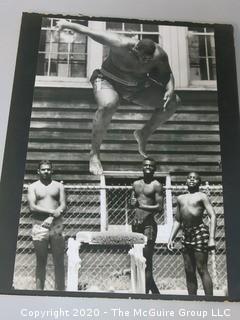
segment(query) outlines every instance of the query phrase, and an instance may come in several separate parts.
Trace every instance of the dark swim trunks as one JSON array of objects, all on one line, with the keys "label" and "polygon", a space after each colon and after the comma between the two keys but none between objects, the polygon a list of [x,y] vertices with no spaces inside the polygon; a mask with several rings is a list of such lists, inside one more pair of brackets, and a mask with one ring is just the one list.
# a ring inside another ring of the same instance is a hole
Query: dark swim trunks
[{"label": "dark swim trunks", "polygon": [[158,106],[164,103],[163,99],[165,91],[165,88],[149,80],[145,77],[135,82],[128,82],[106,72],[102,69],[96,69],[93,73],[90,80],[93,86],[94,91],[95,95],[98,90],[110,89],[116,91],[120,96],[122,98],[130,102],[140,105]]},{"label": "dark swim trunks", "polygon": [[147,238],[147,241],[151,241],[155,243],[157,235],[157,224],[154,218],[154,214],[142,209],[137,208],[135,211],[135,215],[132,224],[132,231],[135,232],[144,234]]},{"label": "dark swim trunks", "polygon": [[192,227],[183,227],[183,234],[182,238],[183,252],[185,252],[188,250],[192,250],[200,252],[207,252],[208,250],[209,232],[208,225],[207,227],[204,223],[200,224],[200,225]]}]

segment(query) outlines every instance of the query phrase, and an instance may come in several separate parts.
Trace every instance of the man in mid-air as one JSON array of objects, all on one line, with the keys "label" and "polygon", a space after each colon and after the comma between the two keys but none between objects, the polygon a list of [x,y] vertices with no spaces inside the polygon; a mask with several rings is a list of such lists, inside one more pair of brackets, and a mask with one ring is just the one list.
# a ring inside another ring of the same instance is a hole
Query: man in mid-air
[{"label": "man in mid-air", "polygon": [[[190,172],[187,178],[187,185],[189,193],[178,196],[177,201],[177,210],[172,230],[168,244],[168,248],[171,252],[173,249],[173,241],[181,227],[183,232],[182,243],[182,251],[186,276],[187,287],[189,295],[196,295],[198,287],[196,273],[196,268],[202,281],[204,291],[206,295],[213,296],[213,284],[208,269],[208,251],[215,249],[216,215],[207,195],[204,193],[199,191],[199,187],[201,183],[201,178],[196,172]],[[203,216],[205,209],[210,219],[209,228],[203,221]]]},{"label": "man in mid-air", "polygon": [[101,175],[103,171],[100,158],[100,147],[113,115],[119,105],[120,97],[128,101],[128,102],[144,106],[154,106],[155,110],[150,118],[141,129],[134,132],[135,139],[137,140],[139,153],[144,157],[147,157],[146,150],[146,146],[148,139],[152,133],[174,113],[179,102],[179,98],[174,93],[174,78],[168,61],[168,57],[165,51],[156,43],[149,39],[139,40],[112,32],[93,30],[88,27],[76,23],[72,23],[65,20],[60,20],[57,25],[57,30],[60,31],[66,29],[81,33],[110,48],[109,54],[103,63],[100,69],[95,70],[90,79],[93,86],[94,95],[98,106],[93,122],[92,133],[92,145],[90,153],[90,163],[89,168],[90,172],[96,175]]},{"label": "man in mid-air", "polygon": [[146,294],[150,291],[154,294],[159,294],[159,291],[153,277],[153,261],[152,261],[154,250],[155,243],[157,235],[157,224],[154,218],[155,214],[162,211],[163,207],[163,188],[160,182],[154,178],[154,173],[156,169],[156,164],[154,160],[150,158],[145,158],[143,162],[143,178],[135,181],[133,184],[133,191],[131,199],[131,206],[135,209],[133,222],[132,225],[132,231],[144,234],[147,238],[147,243],[143,250],[143,256],[145,257],[146,261],[145,277],[146,281]]}]

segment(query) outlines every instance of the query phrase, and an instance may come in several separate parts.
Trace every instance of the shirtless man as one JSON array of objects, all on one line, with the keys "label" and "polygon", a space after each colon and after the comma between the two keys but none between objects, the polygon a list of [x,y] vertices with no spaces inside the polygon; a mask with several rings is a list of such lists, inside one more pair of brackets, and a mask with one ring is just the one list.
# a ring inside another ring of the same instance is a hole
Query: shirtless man
[{"label": "shirtless man", "polygon": [[154,160],[150,158],[145,158],[143,162],[143,179],[137,180],[133,184],[133,191],[131,199],[131,206],[135,208],[135,213],[132,226],[132,231],[144,234],[147,238],[147,243],[143,250],[143,254],[146,259],[146,267],[145,271],[146,283],[146,293],[150,292],[159,294],[159,291],[153,278],[152,268],[152,260],[157,233],[157,224],[154,218],[155,214],[163,209],[163,190],[162,186],[158,181],[154,179],[154,173],[156,169],[156,164]]},{"label": "shirtless man", "polygon": [[[183,255],[186,277],[187,287],[189,295],[196,295],[198,286],[196,275],[196,268],[202,281],[204,291],[206,295],[213,295],[213,286],[211,278],[208,271],[208,251],[215,249],[216,216],[213,208],[206,194],[199,191],[199,187],[201,183],[201,178],[196,172],[190,172],[187,178],[187,185],[189,193],[178,196],[177,201],[177,210],[175,219],[168,244],[168,248],[171,252],[173,249],[173,241],[181,227],[183,231],[182,243],[183,247],[182,251]],[[203,222],[203,216],[205,209],[210,219],[209,229]]]},{"label": "shirtless man", "polygon": [[139,152],[142,156],[147,157],[146,152],[146,144],[150,135],[175,112],[180,99],[174,93],[174,78],[168,61],[168,57],[165,51],[156,43],[149,39],[139,40],[115,33],[114,32],[93,30],[88,27],[78,24],[69,22],[65,20],[60,20],[57,26],[57,30],[69,29],[86,35],[101,44],[110,47],[110,53],[103,63],[100,69],[95,70],[92,75],[90,80],[93,86],[94,95],[98,106],[93,122],[92,135],[92,145],[90,153],[90,172],[97,175],[101,175],[103,171],[100,159],[100,147],[113,115],[119,105],[120,97],[132,103],[145,106],[154,106],[155,110],[151,117],[141,129],[134,132],[135,139],[137,140]]},{"label": "shirtless man", "polygon": [[33,220],[32,237],[36,255],[36,290],[43,290],[46,276],[46,268],[48,252],[48,247],[50,243],[52,253],[55,271],[55,290],[64,290],[65,288],[64,256],[65,242],[62,232],[63,230],[62,215],[66,207],[65,193],[63,185],[56,181],[52,180],[52,165],[48,160],[39,162],[38,175],[39,173],[39,180],[31,184],[28,189],[28,201]]}]

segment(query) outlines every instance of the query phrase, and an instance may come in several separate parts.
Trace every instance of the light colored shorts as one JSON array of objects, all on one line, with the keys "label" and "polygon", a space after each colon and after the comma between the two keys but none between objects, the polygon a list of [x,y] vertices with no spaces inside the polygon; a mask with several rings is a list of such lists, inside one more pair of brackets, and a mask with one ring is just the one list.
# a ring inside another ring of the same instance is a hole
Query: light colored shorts
[{"label": "light colored shorts", "polygon": [[32,230],[31,234],[32,238],[33,241],[37,241],[48,240],[50,236],[51,237],[56,237],[63,236],[63,225],[62,218],[57,218],[59,219],[54,219],[52,224],[51,224],[50,228],[46,228],[42,226],[43,221],[35,219],[33,221],[32,226]]}]

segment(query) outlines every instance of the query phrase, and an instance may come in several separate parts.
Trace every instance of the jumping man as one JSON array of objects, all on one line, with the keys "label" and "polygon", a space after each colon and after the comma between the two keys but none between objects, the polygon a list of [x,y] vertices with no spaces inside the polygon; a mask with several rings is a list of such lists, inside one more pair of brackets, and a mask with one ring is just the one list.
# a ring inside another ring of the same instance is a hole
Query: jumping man
[{"label": "jumping man", "polygon": [[46,267],[49,243],[51,248],[55,270],[55,290],[64,290],[65,286],[65,282],[64,278],[65,274],[64,269],[64,252],[65,242],[62,232],[63,230],[62,215],[66,207],[65,193],[63,185],[56,181],[52,180],[52,164],[48,161],[41,161],[39,164],[38,175],[39,173],[39,180],[31,184],[28,189],[28,201],[33,220],[32,237],[36,255],[36,290],[43,290],[46,276]]},{"label": "jumping man", "polygon": [[151,117],[141,129],[134,132],[135,139],[137,140],[139,153],[146,158],[146,145],[150,135],[175,112],[179,99],[174,93],[174,78],[168,61],[168,57],[165,51],[156,43],[149,39],[139,40],[108,31],[101,31],[93,30],[88,27],[78,24],[69,22],[65,20],[60,20],[57,26],[57,30],[69,29],[86,35],[101,44],[110,47],[110,53],[103,63],[100,69],[95,70],[90,79],[93,86],[94,95],[98,106],[93,122],[92,135],[92,145],[90,153],[90,172],[97,175],[101,175],[103,171],[100,159],[100,147],[113,115],[119,105],[120,97],[132,103],[145,106],[154,106],[155,110]]},{"label": "jumping man", "polygon": [[150,158],[145,158],[143,162],[143,179],[137,180],[133,183],[133,192],[131,200],[131,206],[135,208],[135,213],[133,222],[132,227],[132,231],[144,234],[147,238],[147,243],[143,250],[143,254],[146,259],[146,267],[145,271],[146,283],[146,293],[150,292],[159,294],[159,291],[153,278],[152,261],[157,233],[157,224],[154,218],[154,216],[157,212],[161,212],[163,207],[163,190],[162,186],[154,177],[154,173],[156,169],[156,164],[154,160]]},{"label": "jumping man", "polygon": [[[213,296],[213,287],[212,280],[209,274],[208,267],[208,254],[209,250],[213,250],[215,246],[216,215],[212,206],[206,194],[199,191],[199,187],[201,183],[201,178],[196,172],[190,172],[187,178],[187,185],[189,193],[178,196],[177,201],[177,212],[168,244],[168,248],[171,252],[173,248],[173,241],[181,227],[183,231],[182,243],[183,247],[182,251],[183,255],[186,277],[187,287],[189,295],[196,295],[198,286],[196,275],[196,268],[200,276],[203,284],[203,288],[206,295]],[[209,229],[203,222],[203,216],[205,209],[210,219]]]}]

